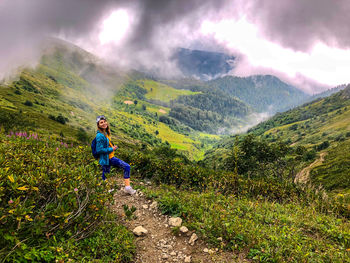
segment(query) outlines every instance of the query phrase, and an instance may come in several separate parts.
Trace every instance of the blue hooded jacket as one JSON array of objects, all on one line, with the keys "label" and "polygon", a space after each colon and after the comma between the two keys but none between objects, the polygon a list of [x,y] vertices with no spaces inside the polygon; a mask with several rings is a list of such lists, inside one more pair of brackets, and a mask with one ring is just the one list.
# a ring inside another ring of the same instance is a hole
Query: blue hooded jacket
[{"label": "blue hooded jacket", "polygon": [[99,162],[100,165],[109,165],[109,153],[113,152],[113,148],[111,147],[109,147],[109,139],[102,133],[98,130],[96,136],[96,153],[100,155]]}]

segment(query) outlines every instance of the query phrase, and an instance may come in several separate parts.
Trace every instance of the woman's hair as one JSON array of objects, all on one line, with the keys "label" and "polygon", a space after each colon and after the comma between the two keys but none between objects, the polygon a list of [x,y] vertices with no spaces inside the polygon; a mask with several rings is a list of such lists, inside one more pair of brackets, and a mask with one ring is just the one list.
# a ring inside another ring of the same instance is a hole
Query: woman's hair
[{"label": "woman's hair", "polygon": [[[110,136],[110,131],[109,122],[108,124],[107,120],[104,120],[107,122],[107,126],[106,131],[107,135]],[[99,126],[99,122],[97,122],[97,128],[100,132],[104,133],[103,128],[102,130]]]}]

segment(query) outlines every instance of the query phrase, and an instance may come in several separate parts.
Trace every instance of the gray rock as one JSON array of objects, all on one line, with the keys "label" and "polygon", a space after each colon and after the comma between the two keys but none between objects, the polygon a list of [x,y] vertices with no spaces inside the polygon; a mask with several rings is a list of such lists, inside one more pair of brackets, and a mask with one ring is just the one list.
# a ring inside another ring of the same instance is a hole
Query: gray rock
[{"label": "gray rock", "polygon": [[133,231],[133,232],[136,236],[140,236],[145,235],[149,232],[144,228],[145,227],[140,226],[136,227]]},{"label": "gray rock", "polygon": [[182,219],[179,217],[173,217],[169,219],[169,225],[173,227],[177,227],[181,226],[182,222]]},{"label": "gray rock", "polygon": [[144,205],[142,205],[143,210],[144,209],[148,209],[148,205],[146,204]]},{"label": "gray rock", "polygon": [[163,254],[162,257],[162,259],[168,259],[169,257],[169,255],[165,254]]},{"label": "gray rock", "polygon": [[204,248],[203,251],[203,252],[208,253],[209,253],[209,252],[208,248]]},{"label": "gray rock", "polygon": [[185,263],[190,263],[191,261],[191,256],[186,256],[184,260]]},{"label": "gray rock", "polygon": [[173,251],[169,254],[172,256],[176,256],[176,252]]}]

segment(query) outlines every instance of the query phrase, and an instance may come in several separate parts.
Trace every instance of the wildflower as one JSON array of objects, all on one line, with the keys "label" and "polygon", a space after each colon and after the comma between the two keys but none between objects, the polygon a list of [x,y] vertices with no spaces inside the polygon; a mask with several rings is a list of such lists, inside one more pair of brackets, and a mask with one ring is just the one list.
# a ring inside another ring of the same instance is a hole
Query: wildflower
[{"label": "wildflower", "polygon": [[79,190],[76,188],[74,188],[74,191],[77,192]]},{"label": "wildflower", "polygon": [[57,151],[60,149],[57,147],[56,150]]},{"label": "wildflower", "polygon": [[12,204],[14,201],[12,199],[7,202],[10,204]]}]

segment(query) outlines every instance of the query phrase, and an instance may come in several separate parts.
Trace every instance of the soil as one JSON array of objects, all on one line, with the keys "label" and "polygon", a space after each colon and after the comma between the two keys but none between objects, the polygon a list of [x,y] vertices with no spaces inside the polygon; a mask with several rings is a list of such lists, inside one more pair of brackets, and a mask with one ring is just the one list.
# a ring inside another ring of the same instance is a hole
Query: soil
[{"label": "soil", "polygon": [[132,101],[127,100],[125,101],[124,102],[124,103],[130,105],[135,103]]},{"label": "soil", "polygon": [[[118,179],[113,178],[121,188],[114,194],[115,204],[111,207],[119,216],[121,223],[127,227],[130,231],[139,226],[143,227],[149,232],[142,236],[135,236],[137,250],[135,260],[136,263],[177,262],[248,262],[248,260],[244,260],[242,256],[238,256],[231,252],[222,251],[221,249],[208,246],[204,241],[199,239],[192,245],[189,244],[190,237],[195,232],[189,230],[186,234],[179,231],[174,231],[169,225],[169,217],[160,213],[153,200],[148,200],[139,189],[136,194],[131,196],[123,192],[123,183],[121,175]],[[128,205],[129,208],[135,206],[137,210],[133,214],[137,217],[129,220],[124,213],[123,205]],[[146,187],[152,187],[150,184]],[[187,256],[187,261],[184,260]],[[142,181],[140,184],[144,184]]]}]

